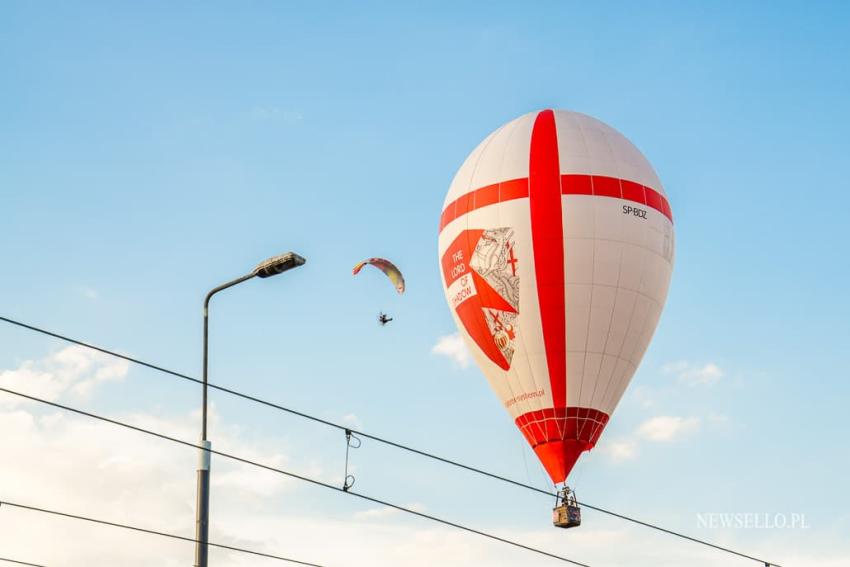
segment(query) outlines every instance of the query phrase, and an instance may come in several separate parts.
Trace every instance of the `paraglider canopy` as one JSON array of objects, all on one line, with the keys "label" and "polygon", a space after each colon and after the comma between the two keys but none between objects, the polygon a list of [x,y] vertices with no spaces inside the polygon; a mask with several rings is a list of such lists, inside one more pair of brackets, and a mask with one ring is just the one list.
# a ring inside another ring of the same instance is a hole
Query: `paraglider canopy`
[{"label": "paraglider canopy", "polygon": [[357,264],[352,271],[352,275],[357,275],[365,265],[369,264],[382,271],[389,279],[395,287],[399,294],[403,294],[405,290],[405,283],[404,278],[401,272],[393,263],[386,259],[380,258],[370,258]]}]

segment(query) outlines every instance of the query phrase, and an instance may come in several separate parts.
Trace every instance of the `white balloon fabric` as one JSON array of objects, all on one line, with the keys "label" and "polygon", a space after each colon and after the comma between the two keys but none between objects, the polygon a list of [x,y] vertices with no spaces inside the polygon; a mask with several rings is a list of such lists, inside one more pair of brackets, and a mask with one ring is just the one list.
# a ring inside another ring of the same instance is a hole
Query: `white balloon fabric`
[{"label": "white balloon fabric", "polygon": [[639,150],[616,130],[584,114],[560,110],[545,110],[520,116],[489,135],[466,159],[449,187],[439,225],[439,256],[446,297],[456,324],[483,373],[555,483],[564,481],[582,452],[594,447],[640,362],[654,332],[666,298],[673,265],[674,235],[671,210],[658,176]]}]

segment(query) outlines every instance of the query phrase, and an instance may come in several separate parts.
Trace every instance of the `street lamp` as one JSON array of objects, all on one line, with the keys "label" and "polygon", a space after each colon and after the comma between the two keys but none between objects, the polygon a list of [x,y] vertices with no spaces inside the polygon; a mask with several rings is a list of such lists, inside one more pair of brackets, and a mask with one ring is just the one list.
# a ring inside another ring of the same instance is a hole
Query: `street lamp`
[{"label": "street lamp", "polygon": [[211,444],[207,439],[208,359],[208,316],[209,304],[212,296],[219,292],[255,277],[266,278],[279,274],[304,264],[306,259],[297,254],[290,252],[266,260],[257,265],[252,272],[212,289],[205,298],[203,313],[203,366],[202,425],[201,448],[199,452],[199,464],[197,472],[196,535],[195,567],[208,567],[209,498],[210,474],[210,454]]}]

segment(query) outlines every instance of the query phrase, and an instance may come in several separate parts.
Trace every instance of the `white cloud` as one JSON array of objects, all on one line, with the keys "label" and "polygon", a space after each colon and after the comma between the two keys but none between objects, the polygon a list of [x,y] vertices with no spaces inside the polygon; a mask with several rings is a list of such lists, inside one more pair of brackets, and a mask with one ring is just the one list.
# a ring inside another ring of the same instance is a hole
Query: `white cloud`
[{"label": "white cloud", "polygon": [[[67,347],[39,361],[25,361],[16,370],[5,370],[0,373],[0,383],[11,389],[49,400],[54,402],[69,391],[78,397],[87,396],[95,385],[103,382],[121,380],[127,375],[129,362],[76,345]],[[0,398],[0,407],[15,407],[34,403],[23,398],[5,395]]]},{"label": "white cloud", "polygon": [[[198,452],[185,447],[71,413],[56,410],[0,392],[0,429],[3,433],[3,449],[0,453],[0,486],[6,487],[2,496],[5,501],[41,506],[191,536],[194,514],[194,474]],[[109,564],[133,566],[186,564],[192,552],[191,545],[138,536],[121,530],[105,528],[3,506],[0,515],[0,548],[7,555],[45,564],[62,564],[74,567]],[[98,385],[127,375],[127,363],[75,345],[39,360],[23,362],[17,369],[0,372],[0,386],[54,401],[96,394]],[[212,487],[217,507],[246,509],[261,505],[297,483],[291,478],[214,456]],[[240,456],[282,468],[291,466],[285,456],[267,449],[279,444],[246,439],[240,427],[221,423],[213,405],[209,419],[216,430],[216,447],[225,450],[236,446]],[[155,416],[143,413],[128,413],[109,416],[131,424],[181,439],[194,440],[197,435],[198,416],[195,412],[169,417]],[[214,526],[212,539],[234,539]],[[322,478],[322,471],[310,466],[302,473]]]},{"label": "white cloud", "polygon": [[[192,536],[194,523],[194,472],[197,456],[194,450],[80,416],[26,406],[0,406],[0,430],[3,434],[3,449],[0,453],[0,482],[2,499]],[[356,567],[495,565],[517,567],[535,562],[535,556],[521,550],[382,507],[368,508],[357,499],[306,485],[280,475],[214,456],[211,540],[323,564]],[[178,567],[192,562],[193,544],[1,506],[0,511],[0,548],[5,556],[43,564],[76,567],[103,565]],[[681,564],[685,552],[689,566],[706,567],[718,564],[718,552],[697,547],[682,548],[682,543],[597,514],[587,514],[583,528],[570,532],[567,543],[562,532],[547,525],[549,502],[541,502],[541,521],[533,528],[522,528],[507,506],[498,515],[440,511],[435,514],[593,565],[629,565],[633,567],[672,567]],[[0,384],[11,387],[5,380],[37,375],[40,385],[54,396],[75,395],[69,385],[86,378],[121,376],[126,372],[112,367],[110,361],[72,351],[25,363],[26,368],[0,373]],[[287,454],[271,452],[268,448],[286,446],[284,437],[257,438],[211,411],[217,448],[287,469],[294,465]],[[197,433],[197,413],[160,416],[134,412],[114,415],[117,419],[184,439],[193,439]],[[223,567],[273,564],[239,553],[211,549],[211,563]],[[841,565],[838,552],[819,549],[820,557],[807,557],[798,564],[821,567]],[[779,561],[798,553],[795,538],[787,538],[787,544],[766,546]],[[741,534],[723,533],[724,544],[745,549],[754,547]],[[614,455],[627,456],[633,448],[628,441],[612,443]],[[426,506],[417,502],[407,505],[422,512]],[[321,476],[321,470],[304,471],[305,476]],[[298,496],[307,500],[297,509]],[[53,391],[43,385],[59,383]]]},{"label": "white cloud", "polygon": [[640,406],[644,409],[650,409],[656,406],[656,400],[651,390],[645,386],[641,385],[636,385],[631,391],[631,395]]},{"label": "white cloud", "polygon": [[685,361],[677,361],[662,365],[662,373],[675,375],[680,382],[690,385],[707,385],[717,383],[726,373],[716,364],[711,362],[701,365],[692,363]]},{"label": "white cloud", "polygon": [[638,442],[628,439],[604,441],[597,447],[601,453],[606,455],[615,462],[621,462],[636,459],[638,452]]},{"label": "white cloud", "polygon": [[733,427],[732,419],[726,414],[715,413],[711,412],[706,418],[707,424],[714,430],[725,432],[731,431]]},{"label": "white cloud", "polygon": [[698,430],[700,426],[700,420],[696,417],[692,417],[686,418],[674,416],[657,416],[649,419],[640,425],[637,431],[639,436],[649,441],[666,442],[672,441],[678,438],[694,432]]},{"label": "white cloud", "polygon": [[[4,433],[4,450],[0,455],[0,485],[7,487],[2,497],[8,501],[73,512],[189,536],[194,516],[194,473],[198,454],[191,449],[61,411],[37,417],[24,409],[0,412],[0,428]],[[63,564],[76,567],[106,564],[136,566],[160,564],[163,556],[187,558],[191,553],[191,545],[172,545],[168,540],[143,538],[118,530],[97,529],[80,522],[54,519],[4,506],[0,521],[0,547],[6,552],[17,547],[16,556],[48,564]],[[295,485],[295,481],[273,473],[214,456],[212,486],[219,514],[238,506],[249,509]],[[197,433],[197,419],[191,414],[162,419],[142,414],[116,415],[120,420],[184,439],[193,439]],[[230,438],[226,430],[218,434],[216,445],[240,447],[240,455],[272,465],[284,466],[285,457],[262,450],[244,438]],[[211,539],[233,541],[232,536],[215,529]],[[38,541],[50,541],[50,546],[40,546]]]},{"label": "white cloud", "polygon": [[78,289],[79,293],[88,299],[93,300],[97,299],[99,295],[96,290],[88,286],[82,286]]},{"label": "white cloud", "polygon": [[[401,514],[401,511],[395,508],[387,506],[382,506],[384,507],[373,508],[356,512],[353,517],[357,520],[381,520],[396,516]],[[420,503],[413,503],[411,504],[405,504],[404,507],[421,513],[425,513],[426,507]]]},{"label": "white cloud", "polygon": [[608,455],[613,461],[617,462],[628,461],[637,457],[638,443],[627,439],[625,440],[611,441],[602,444],[600,448],[604,454]]},{"label": "white cloud", "polygon": [[444,356],[452,360],[459,368],[466,368],[470,365],[471,359],[470,353],[464,341],[457,332],[453,334],[439,337],[436,344],[431,349],[432,354]]},{"label": "white cloud", "polygon": [[[612,462],[621,463],[636,459],[639,453],[640,445],[644,442],[671,442],[697,432],[703,424],[703,420],[698,417],[665,416],[661,415],[650,418],[641,423],[632,434],[616,439],[607,440],[603,438],[598,447],[600,453],[607,456]],[[730,420],[727,416],[713,413],[707,416],[705,420],[713,429],[722,429],[727,428]]]},{"label": "white cloud", "polygon": [[341,423],[350,427],[356,430],[362,430],[363,426],[362,422],[356,414],[352,413],[349,413],[342,416]]},{"label": "white cloud", "polygon": [[690,363],[686,361],[674,361],[662,365],[661,369],[663,373],[668,374],[676,374],[685,370],[690,367]]}]

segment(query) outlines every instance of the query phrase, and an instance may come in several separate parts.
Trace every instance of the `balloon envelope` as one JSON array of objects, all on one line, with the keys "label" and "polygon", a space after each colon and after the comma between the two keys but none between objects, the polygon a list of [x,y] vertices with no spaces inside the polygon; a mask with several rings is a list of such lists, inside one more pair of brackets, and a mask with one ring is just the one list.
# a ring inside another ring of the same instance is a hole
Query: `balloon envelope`
[{"label": "balloon envelope", "polygon": [[583,114],[559,110],[546,110],[523,115],[493,132],[468,157],[451,183],[440,220],[439,258],[446,297],[458,329],[491,386],[556,484],[565,480],[581,453],[594,447],[636,369],[652,337],[667,294],[673,264],[674,244],[672,213],[660,181],[649,162],[623,135],[601,122]]}]

